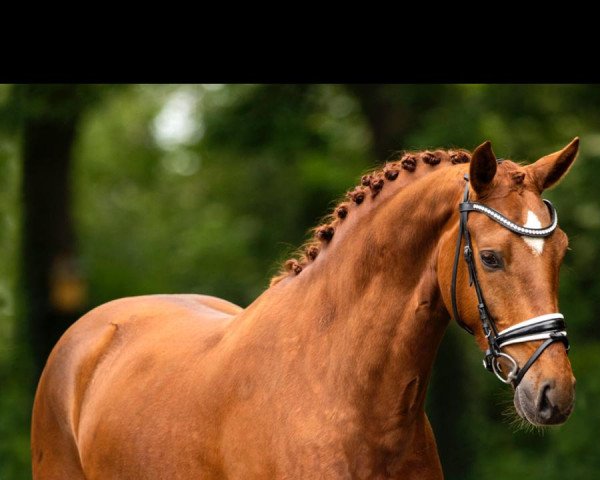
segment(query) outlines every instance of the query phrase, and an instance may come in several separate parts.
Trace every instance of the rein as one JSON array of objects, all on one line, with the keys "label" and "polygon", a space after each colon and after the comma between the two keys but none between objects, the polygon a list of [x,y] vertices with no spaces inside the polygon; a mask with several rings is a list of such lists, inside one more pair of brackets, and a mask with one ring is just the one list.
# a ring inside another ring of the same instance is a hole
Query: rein
[{"label": "rein", "polygon": [[[523,236],[542,238],[550,236],[558,225],[557,213],[551,202],[543,199],[551,215],[551,224],[543,228],[529,228],[516,224],[497,211],[482,204],[469,201],[469,177],[465,175],[466,184],[462,201],[459,205],[460,221],[452,274],[451,293],[453,316],[457,323],[470,334],[475,333],[462,320],[458,310],[456,298],[456,285],[458,266],[462,243],[464,238],[463,254],[469,273],[469,286],[474,286],[477,298],[479,316],[488,345],[483,362],[484,367],[495,374],[503,383],[511,384],[516,388],[532,365],[551,344],[558,341],[563,343],[568,352],[569,347],[564,316],[559,313],[550,313],[527,319],[499,332],[493,319],[489,314],[478,279],[471,240],[467,224],[469,212],[482,213],[513,233]],[[505,346],[539,340],[544,340],[521,368],[514,358],[501,350]],[[502,358],[510,364],[510,371],[505,373],[500,362]]]}]

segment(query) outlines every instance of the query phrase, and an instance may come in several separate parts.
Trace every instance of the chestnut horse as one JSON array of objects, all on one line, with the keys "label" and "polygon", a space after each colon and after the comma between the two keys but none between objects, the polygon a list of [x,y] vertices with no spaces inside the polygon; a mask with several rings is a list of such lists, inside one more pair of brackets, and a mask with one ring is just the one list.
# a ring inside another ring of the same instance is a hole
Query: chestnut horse
[{"label": "chestnut horse", "polygon": [[[508,160],[497,163],[488,141],[471,154],[463,150],[410,153],[365,177],[315,233],[315,238],[258,299],[244,309],[220,299],[198,295],[159,295],[120,299],[94,309],[69,328],[52,351],[37,388],[32,421],[32,459],[34,479],[319,479],[354,478],[441,479],[442,472],[433,434],[423,406],[435,354],[450,319],[453,260],[459,228],[459,207],[469,174],[469,197],[496,210],[516,223],[545,227],[552,218],[540,195],[564,176],[577,155],[578,139],[563,149],[525,167]],[[471,214],[468,224],[478,277],[490,313],[500,330],[532,317],[557,311],[558,270],[567,246],[567,236],[559,229],[539,240],[515,234],[485,215]],[[542,353],[515,390],[514,401],[518,414],[536,425],[564,423],[573,408],[575,381],[563,343],[555,342]],[[462,320],[483,350],[487,345],[464,260],[457,270],[456,301]],[[542,340],[532,340],[503,347],[522,367]]]}]

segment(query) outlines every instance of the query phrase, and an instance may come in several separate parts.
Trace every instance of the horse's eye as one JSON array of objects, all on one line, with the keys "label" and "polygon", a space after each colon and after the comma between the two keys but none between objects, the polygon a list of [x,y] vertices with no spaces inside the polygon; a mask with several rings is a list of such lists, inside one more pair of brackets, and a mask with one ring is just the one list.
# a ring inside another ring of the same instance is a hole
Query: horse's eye
[{"label": "horse's eye", "polygon": [[484,266],[493,269],[499,269],[503,267],[503,263],[501,257],[496,253],[492,251],[481,251],[480,256],[481,260]]}]

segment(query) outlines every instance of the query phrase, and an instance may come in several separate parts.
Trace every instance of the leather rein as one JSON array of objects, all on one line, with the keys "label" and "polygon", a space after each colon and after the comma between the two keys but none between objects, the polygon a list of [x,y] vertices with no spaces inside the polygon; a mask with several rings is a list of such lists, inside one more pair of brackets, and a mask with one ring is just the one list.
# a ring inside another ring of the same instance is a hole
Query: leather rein
[{"label": "leather rein", "polygon": [[[457,323],[470,334],[475,333],[462,320],[458,310],[456,298],[456,285],[459,259],[464,239],[463,254],[469,274],[469,286],[474,286],[477,298],[479,316],[488,345],[483,362],[484,367],[495,374],[503,383],[511,384],[516,388],[532,365],[553,342],[562,342],[568,351],[569,347],[564,316],[558,312],[545,314],[525,320],[499,332],[493,319],[488,311],[478,279],[471,240],[467,224],[469,212],[482,213],[517,235],[538,238],[550,237],[558,225],[557,213],[551,202],[543,199],[551,215],[551,224],[543,228],[530,228],[516,224],[497,211],[482,204],[469,201],[469,177],[465,175],[466,184],[462,201],[459,205],[460,221],[452,274],[451,293],[453,316]],[[513,357],[502,351],[503,347],[513,344],[544,340],[521,368]],[[501,360],[511,368],[508,372],[502,367]]]}]

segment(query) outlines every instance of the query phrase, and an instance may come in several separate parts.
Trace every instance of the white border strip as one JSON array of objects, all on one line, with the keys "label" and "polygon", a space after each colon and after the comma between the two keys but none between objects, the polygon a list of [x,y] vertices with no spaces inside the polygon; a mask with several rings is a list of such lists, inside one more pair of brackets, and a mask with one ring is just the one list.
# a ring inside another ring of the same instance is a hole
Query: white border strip
[{"label": "white border strip", "polygon": [[544,340],[558,335],[567,336],[567,331],[553,331],[555,332],[550,332],[530,335],[498,343],[498,347],[501,348],[512,344],[523,343],[531,341],[540,340]]},{"label": "white border strip", "polygon": [[533,325],[537,323],[540,323],[547,320],[554,319],[564,319],[564,315],[560,313],[556,312],[556,313],[545,314],[523,321],[505,329],[500,332],[498,332],[498,336],[505,334],[522,327]]}]

